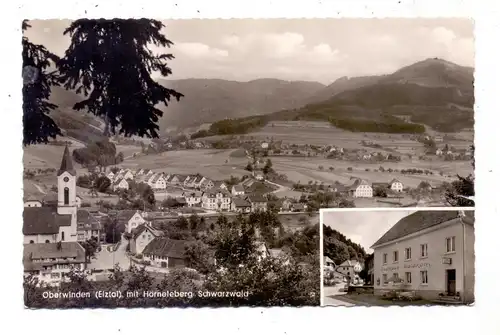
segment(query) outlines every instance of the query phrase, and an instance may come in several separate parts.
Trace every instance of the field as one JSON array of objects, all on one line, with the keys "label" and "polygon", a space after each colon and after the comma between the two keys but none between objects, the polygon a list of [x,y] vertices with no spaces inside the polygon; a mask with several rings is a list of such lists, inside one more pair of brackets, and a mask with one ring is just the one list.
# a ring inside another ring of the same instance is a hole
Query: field
[{"label": "field", "polygon": [[126,159],[120,166],[126,168],[136,169],[141,168],[151,169],[160,172],[183,174],[194,174],[199,173],[215,180],[223,180],[228,179],[231,175],[239,177],[250,173],[243,169],[247,162],[247,157],[231,157],[231,152],[235,150],[229,150],[204,149],[200,150],[167,151],[160,154],[139,156],[138,157]]}]

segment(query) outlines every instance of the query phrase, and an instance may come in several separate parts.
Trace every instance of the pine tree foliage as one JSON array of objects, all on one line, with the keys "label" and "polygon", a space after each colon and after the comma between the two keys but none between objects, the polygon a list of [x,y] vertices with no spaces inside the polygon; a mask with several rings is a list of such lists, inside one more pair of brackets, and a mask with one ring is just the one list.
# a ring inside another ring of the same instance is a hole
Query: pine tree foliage
[{"label": "pine tree foliage", "polygon": [[[49,102],[52,86],[59,86],[58,76],[53,67],[60,58],[49,51],[42,45],[31,43],[26,36],[23,36],[22,41],[23,50],[22,51],[24,85],[22,90],[23,96],[23,145],[26,146],[31,144],[46,143],[58,135],[62,135],[58,126],[48,114],[58,107],[54,104]],[[22,28],[23,32],[31,27],[26,19],[22,24]]]},{"label": "pine tree foliage", "polygon": [[174,90],[166,88],[154,81],[151,75],[156,72],[166,77],[172,73],[166,62],[174,58],[173,54],[155,54],[152,50],[152,46],[161,47],[170,47],[173,43],[164,36],[161,31],[164,26],[160,21],[145,19],[80,19],[71,23],[63,33],[71,38],[70,45],[58,65],[62,81],[66,89],[71,89],[85,96],[85,99],[75,104],[74,110],[84,110],[102,118],[106,121],[105,135],[119,133],[125,136],[158,137],[159,127],[157,123],[163,112],[156,106],[161,103],[167,105],[173,97],[178,100],[184,95]]}]

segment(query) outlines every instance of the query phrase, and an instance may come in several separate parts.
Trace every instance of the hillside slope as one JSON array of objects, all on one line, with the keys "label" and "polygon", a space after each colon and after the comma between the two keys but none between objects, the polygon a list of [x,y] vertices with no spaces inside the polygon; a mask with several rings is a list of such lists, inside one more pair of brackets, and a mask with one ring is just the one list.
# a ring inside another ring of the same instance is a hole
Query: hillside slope
[{"label": "hillside slope", "polygon": [[[333,95],[324,101],[311,103],[298,109],[279,111],[257,117],[233,120],[230,128],[240,131],[242,129],[247,132],[260,127],[270,121],[294,120],[315,120],[330,121],[337,127],[352,131],[379,132],[422,133],[426,130],[422,125],[428,126],[435,130],[443,132],[454,132],[474,127],[474,108],[473,69],[461,66],[438,59],[428,59],[406,67],[386,76],[345,79],[336,82],[324,89],[322,95],[328,88]],[[216,130],[221,127],[211,127]]]},{"label": "hillside slope", "polygon": [[306,103],[306,99],[324,87],[324,85],[316,82],[294,81],[286,81],[275,79],[259,79],[247,82],[240,82],[217,79],[187,79],[171,81],[163,80],[158,81],[164,86],[177,90],[185,95],[179,102],[173,101],[169,104],[168,108],[160,107],[165,113],[160,122],[160,128],[165,129],[171,127],[184,127],[206,123],[210,123],[227,118],[236,118],[271,113],[276,111],[301,107]]}]

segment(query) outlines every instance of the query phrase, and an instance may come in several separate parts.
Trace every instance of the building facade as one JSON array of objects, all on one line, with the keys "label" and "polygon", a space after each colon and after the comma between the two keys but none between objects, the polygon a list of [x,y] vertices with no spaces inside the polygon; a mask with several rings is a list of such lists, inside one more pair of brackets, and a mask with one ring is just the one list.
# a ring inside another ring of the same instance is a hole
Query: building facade
[{"label": "building facade", "polygon": [[403,218],[373,245],[374,253],[374,288],[375,294],[382,294],[402,285],[405,290],[412,291],[423,298],[431,300],[446,296],[459,298],[462,302],[467,303],[474,301],[474,257],[474,220],[472,211],[465,212],[453,211],[420,211]]}]

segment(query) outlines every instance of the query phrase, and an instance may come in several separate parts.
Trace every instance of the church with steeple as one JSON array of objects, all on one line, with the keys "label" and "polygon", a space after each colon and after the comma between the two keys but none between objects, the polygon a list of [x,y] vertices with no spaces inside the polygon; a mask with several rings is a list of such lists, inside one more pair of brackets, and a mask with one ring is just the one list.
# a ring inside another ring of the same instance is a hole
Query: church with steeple
[{"label": "church with steeple", "polygon": [[39,281],[39,285],[44,284],[51,286],[58,286],[64,281],[68,281],[68,273],[73,269],[82,270],[86,269],[86,257],[85,250],[77,240],[77,219],[78,207],[76,195],[76,171],[73,166],[72,158],[68,147],[66,145],[60,167],[57,173],[57,202],[31,207],[25,205],[23,216],[23,233],[24,239],[23,262],[25,275],[34,275]]},{"label": "church with steeple", "polygon": [[25,207],[23,215],[23,232],[25,244],[42,243],[73,242],[77,242],[77,213],[78,209],[76,191],[76,171],[73,166],[73,161],[68,146],[66,146],[63,155],[60,167],[57,173],[57,206]]}]

